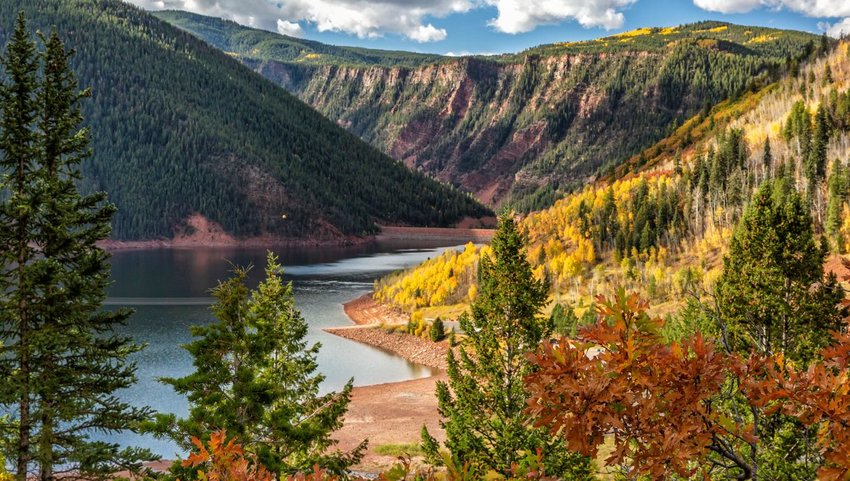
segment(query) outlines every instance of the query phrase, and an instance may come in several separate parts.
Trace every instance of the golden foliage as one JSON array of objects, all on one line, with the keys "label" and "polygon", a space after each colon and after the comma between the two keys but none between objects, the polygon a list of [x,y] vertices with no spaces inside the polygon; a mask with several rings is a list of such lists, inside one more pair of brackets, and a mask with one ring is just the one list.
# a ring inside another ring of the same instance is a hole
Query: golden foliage
[{"label": "golden foliage", "polygon": [[482,252],[489,253],[489,246],[479,247],[469,242],[462,251],[448,250],[441,255],[427,261],[413,269],[390,275],[375,283],[374,296],[376,300],[394,305],[406,311],[411,312],[421,307],[444,305],[471,301],[477,291],[470,288],[475,281],[479,256]]}]

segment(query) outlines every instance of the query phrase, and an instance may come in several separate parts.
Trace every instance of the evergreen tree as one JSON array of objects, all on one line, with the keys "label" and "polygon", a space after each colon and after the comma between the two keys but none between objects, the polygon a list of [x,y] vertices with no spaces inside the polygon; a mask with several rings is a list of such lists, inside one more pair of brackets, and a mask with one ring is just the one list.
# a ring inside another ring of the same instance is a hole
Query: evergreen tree
[{"label": "evergreen tree", "polygon": [[265,273],[266,277],[256,290],[250,291],[245,283],[249,269],[237,268],[231,278],[219,284],[212,292],[217,300],[213,310],[218,322],[209,326],[195,326],[191,331],[198,338],[184,347],[193,357],[196,371],[184,378],[163,380],[178,392],[189,397],[190,416],[173,424],[171,434],[176,442],[185,445],[192,435],[203,440],[216,430],[223,429],[256,455],[265,467],[278,475],[309,471],[316,464],[336,474],[342,474],[361,458],[366,442],[350,452],[328,451],[335,443],[330,434],[340,428],[350,400],[352,381],[340,392],[318,395],[324,375],[315,373],[320,344],[306,345],[307,323],[295,306],[291,283],[284,283],[276,256],[269,254]]},{"label": "evergreen tree", "polygon": [[842,213],[848,194],[850,194],[850,179],[848,179],[848,169],[844,167],[838,159],[833,160],[828,181],[828,192],[827,215],[825,225],[826,231],[832,240],[836,251],[842,252],[844,244],[840,230],[842,219]]},{"label": "evergreen tree", "polygon": [[812,137],[811,144],[806,162],[806,174],[809,181],[810,193],[824,177],[826,172],[827,152],[830,130],[825,110],[822,105],[817,110],[814,121],[814,129]]},{"label": "evergreen tree", "polygon": [[446,338],[446,333],[443,321],[439,316],[433,322],[430,329],[430,337],[433,342],[440,342]]},{"label": "evergreen tree", "polygon": [[15,461],[17,479],[24,480],[33,474],[46,481],[72,471],[90,479],[104,478],[121,469],[138,469],[140,461],[153,458],[148,452],[90,439],[92,433],[131,430],[151,415],[147,409],[134,409],[116,398],[114,393],[135,383],[135,367],[126,357],[140,349],[128,338],[113,334],[113,328],[127,320],[130,310],[101,311],[109,278],[108,255],[95,244],[108,237],[114,208],[103,193],[82,196],[76,188],[81,161],[89,156],[88,131],[79,127],[82,121],[80,102],[89,92],[78,92],[76,79],[69,67],[70,56],[54,30],[41,54],[27,32],[25,18],[20,15],[3,64],[7,75],[2,97],[3,118],[0,122],[3,180],[0,190],[8,194],[0,207],[4,228],[1,235],[3,316],[0,320],[0,376],[7,381],[0,385],[0,405],[4,411],[16,413],[16,427],[10,447]]},{"label": "evergreen tree", "polygon": [[792,189],[783,192],[779,181],[765,184],[758,190],[734,234],[717,288],[718,300],[722,314],[720,321],[725,342],[730,349],[747,352],[752,348],[763,354],[781,353],[787,358],[799,362],[808,362],[817,350],[829,343],[831,332],[840,327],[842,316],[837,306],[843,294],[833,274],[825,278],[823,266],[827,250],[815,240],[811,217],[801,197]]},{"label": "evergreen tree", "polygon": [[[824,276],[823,264],[826,251],[815,239],[811,216],[801,196],[791,187],[780,180],[765,184],[758,190],[735,231],[716,291],[718,307],[717,327],[724,345],[729,350],[746,355],[753,351],[765,356],[780,354],[784,359],[804,368],[831,339],[831,332],[840,328],[845,313],[837,306],[844,294],[834,275]],[[734,395],[719,398],[713,407],[724,412],[739,425],[753,425],[758,441],[740,442],[734,439],[727,444],[728,452],[735,453],[751,465],[750,479],[812,479],[818,463],[811,458],[814,448],[810,433],[798,420],[752,404],[746,396]],[[729,378],[729,384],[740,383],[741,379]]]},{"label": "evergreen tree", "polygon": [[771,174],[771,170],[773,162],[773,158],[771,145],[769,136],[765,140],[763,152],[762,161],[764,172],[763,178],[767,179]]},{"label": "evergreen tree", "polygon": [[[552,333],[551,323],[537,317],[547,298],[548,287],[545,283],[535,279],[525,255],[522,238],[513,219],[503,214],[492,242],[493,256],[481,258],[479,269],[479,295],[470,307],[471,314],[460,317],[460,326],[466,336],[458,358],[450,351],[448,357],[448,383],[438,382],[437,389],[438,407],[447,436],[446,444],[456,465],[468,464],[482,475],[490,470],[509,477],[512,466],[526,455],[542,449],[547,474],[569,479],[591,479],[590,460],[568,452],[562,444],[542,429],[533,427],[531,419],[525,414],[527,394],[523,378],[531,373],[532,367],[526,356],[537,349]],[[423,427],[423,445],[431,460],[437,460],[437,443]]]}]

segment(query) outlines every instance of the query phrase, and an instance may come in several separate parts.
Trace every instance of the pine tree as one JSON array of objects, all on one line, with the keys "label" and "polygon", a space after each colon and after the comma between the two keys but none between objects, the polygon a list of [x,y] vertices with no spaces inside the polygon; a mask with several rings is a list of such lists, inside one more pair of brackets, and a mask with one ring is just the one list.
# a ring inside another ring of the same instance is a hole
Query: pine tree
[{"label": "pine tree", "polygon": [[825,177],[826,170],[828,141],[829,142],[830,129],[825,110],[822,105],[817,110],[814,121],[814,129],[808,156],[806,163],[806,172],[810,188],[814,188]]},{"label": "pine tree", "polygon": [[[754,351],[762,356],[780,355],[782,360],[803,368],[832,340],[831,333],[841,327],[844,311],[837,307],[844,294],[834,275],[825,276],[823,267],[826,251],[815,239],[811,217],[802,197],[781,179],[763,185],[757,192],[734,233],[716,290],[718,316],[715,320],[725,349],[747,356]],[[817,464],[809,461],[814,448],[810,433],[798,420],[755,405],[745,395],[729,395],[712,406],[725,412],[737,425],[752,425],[759,440],[744,442],[733,440],[727,442],[729,450],[751,464],[751,479],[813,479]],[[742,383],[742,379],[729,379],[731,383]]]},{"label": "pine tree", "polygon": [[[479,267],[479,295],[470,307],[471,314],[464,314],[459,321],[466,338],[462,344],[458,358],[450,351],[448,357],[448,383],[437,382],[438,407],[447,436],[446,444],[455,465],[468,464],[481,474],[493,471],[505,476],[510,476],[511,467],[526,455],[542,449],[547,474],[569,479],[590,479],[590,461],[567,451],[563,445],[544,430],[533,427],[532,421],[525,413],[527,394],[524,381],[532,368],[527,356],[552,334],[551,323],[537,317],[547,298],[548,285],[534,278],[524,252],[523,240],[513,219],[503,214],[492,242],[493,257],[482,257]],[[423,427],[423,446],[432,461],[438,458],[436,442]]]},{"label": "pine tree", "polygon": [[850,184],[848,184],[848,169],[845,168],[838,159],[834,159],[831,166],[828,182],[828,192],[827,213],[825,225],[825,229],[832,240],[836,251],[843,252],[845,242],[841,234],[842,213],[850,188]]},{"label": "pine tree", "polygon": [[245,284],[249,269],[237,268],[231,278],[219,284],[213,291],[217,302],[212,308],[218,323],[207,326],[196,326],[191,330],[197,339],[184,347],[194,358],[195,372],[183,378],[162,380],[178,392],[189,397],[190,417],[172,423],[171,435],[176,442],[186,445],[191,436],[206,440],[214,431],[223,429],[256,455],[265,467],[276,474],[291,474],[310,470],[316,464],[336,474],[342,474],[360,459],[366,446],[365,442],[351,452],[327,451],[336,443],[330,435],[340,427],[350,399],[352,384],[351,380],[341,392],[318,395],[324,375],[315,373],[319,344],[306,345],[307,324],[295,306],[291,283],[284,283],[276,257],[269,253],[263,282],[252,292]]},{"label": "pine tree", "polygon": [[104,478],[121,469],[138,469],[140,461],[153,458],[148,452],[90,439],[91,433],[130,430],[151,415],[147,409],[135,409],[117,399],[114,393],[135,383],[135,367],[126,358],[140,349],[128,338],[113,334],[113,329],[127,320],[130,310],[102,311],[101,307],[109,281],[108,255],[95,244],[108,237],[114,207],[106,202],[105,193],[82,196],[75,185],[80,178],[80,164],[89,154],[87,129],[81,129],[80,102],[89,92],[78,92],[76,79],[69,67],[70,55],[54,30],[41,54],[27,32],[25,18],[20,14],[4,63],[8,80],[2,90],[3,121],[0,125],[0,147],[3,171],[8,174],[1,189],[9,193],[0,210],[6,228],[0,236],[2,247],[3,316],[0,320],[0,376],[8,381],[0,384],[1,410],[16,412],[17,429],[11,439],[17,479],[24,480],[34,472],[41,480],[51,480],[71,470],[89,479]]},{"label": "pine tree", "polygon": [[771,176],[771,170],[773,162],[773,158],[771,145],[769,136],[765,140],[763,152],[762,161],[764,171],[763,172],[763,178],[766,179]]},{"label": "pine tree", "polygon": [[441,318],[437,317],[433,322],[430,329],[430,339],[434,342],[440,342],[446,338],[446,333],[444,324]]},{"label": "pine tree", "polygon": [[831,332],[840,327],[842,316],[837,306],[843,294],[834,276],[825,277],[823,267],[827,250],[815,240],[811,217],[800,195],[792,189],[784,190],[777,181],[766,183],[758,190],[734,234],[717,288],[718,301],[723,314],[720,320],[726,343],[730,349],[747,352],[752,348],[767,355],[780,353],[796,362],[808,362],[817,350],[829,343]]}]

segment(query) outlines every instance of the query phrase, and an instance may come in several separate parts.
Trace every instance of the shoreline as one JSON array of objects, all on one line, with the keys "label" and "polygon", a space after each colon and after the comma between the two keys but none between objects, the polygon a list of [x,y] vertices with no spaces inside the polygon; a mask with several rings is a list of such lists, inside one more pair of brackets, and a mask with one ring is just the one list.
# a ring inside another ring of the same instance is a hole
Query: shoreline
[{"label": "shoreline", "polygon": [[408,320],[407,314],[374,300],[370,293],[347,302],[343,306],[344,312],[354,325],[328,328],[322,329],[328,333],[390,352],[411,362],[429,367],[443,372],[447,370],[447,355],[450,348],[448,339],[436,343],[430,340],[414,336],[405,332],[390,332],[383,327],[406,325]]},{"label": "shoreline", "polygon": [[448,340],[436,343],[404,333],[390,333],[381,328],[381,323],[395,325],[407,322],[406,315],[388,306],[380,304],[373,300],[370,293],[345,303],[344,310],[353,325],[323,329],[328,333],[390,352],[411,362],[426,366],[436,371],[432,376],[391,383],[353,387],[351,401],[342,428],[335,433],[334,439],[338,441],[340,449],[351,449],[364,439],[370,439],[369,445],[363,459],[356,469],[361,471],[379,473],[398,462],[397,456],[380,455],[376,448],[389,445],[402,446],[419,444],[421,440],[421,428],[426,425],[431,435],[441,442],[445,441],[445,434],[440,425],[440,416],[437,408],[436,383],[447,380],[446,370],[448,346]]},{"label": "shoreline", "polygon": [[239,239],[215,230],[188,236],[180,236],[170,239],[128,240],[106,240],[96,243],[101,248],[110,252],[138,250],[211,248],[312,247],[335,247],[356,246],[385,240],[420,240],[470,242],[489,242],[492,238],[494,229],[379,226],[382,230],[379,234],[364,237],[350,236],[328,239],[290,238],[267,236]]}]

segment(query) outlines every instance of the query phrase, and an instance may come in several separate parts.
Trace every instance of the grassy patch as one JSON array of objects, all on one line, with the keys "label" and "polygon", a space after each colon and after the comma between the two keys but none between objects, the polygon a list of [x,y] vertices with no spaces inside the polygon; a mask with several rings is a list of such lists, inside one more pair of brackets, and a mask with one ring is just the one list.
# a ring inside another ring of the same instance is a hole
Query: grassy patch
[{"label": "grassy patch", "polygon": [[419,456],[423,455],[422,449],[418,444],[408,443],[402,444],[386,444],[380,445],[375,448],[375,452],[380,455],[391,456],[401,456],[405,455],[414,456]]}]

